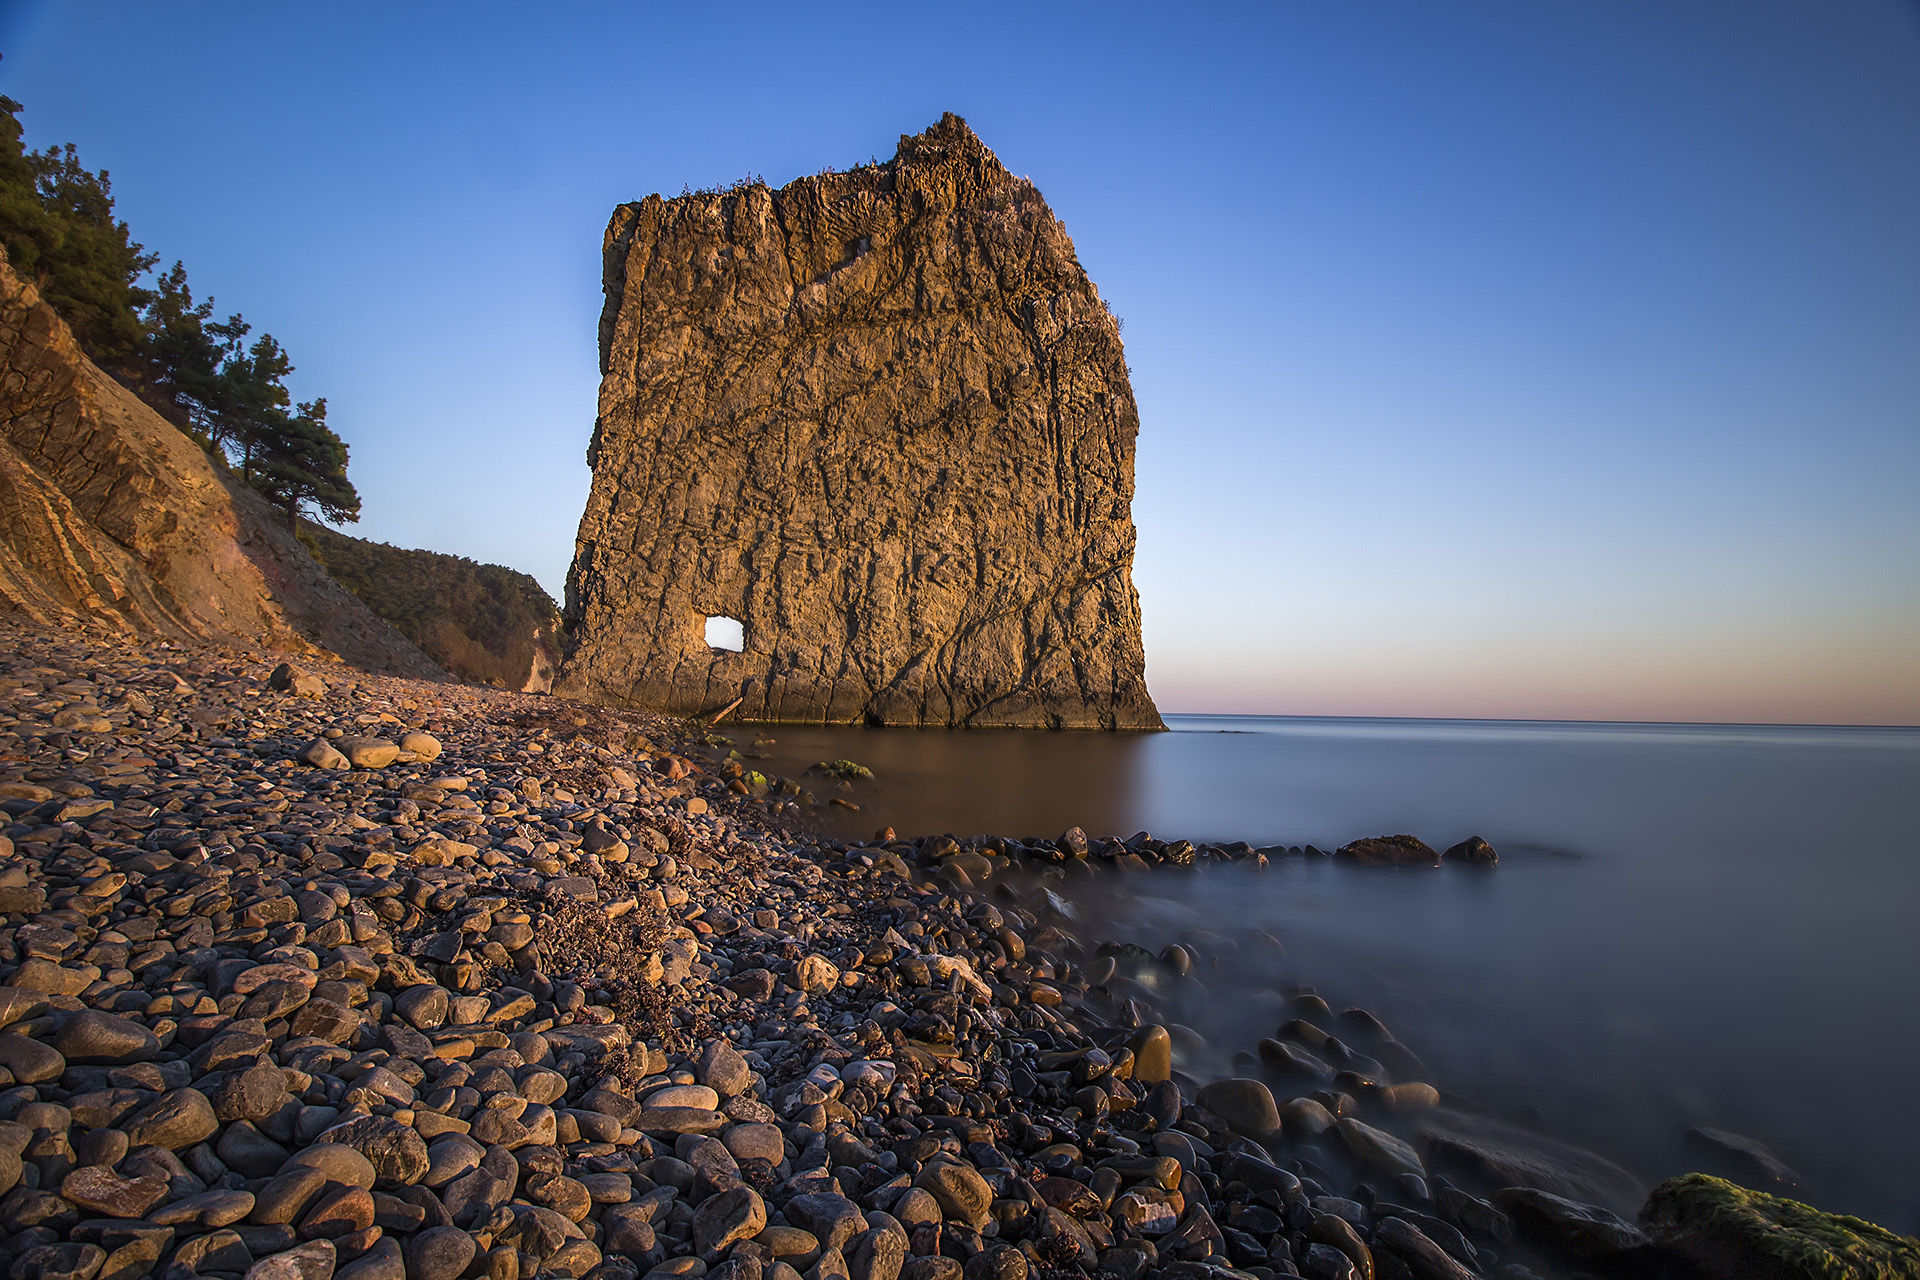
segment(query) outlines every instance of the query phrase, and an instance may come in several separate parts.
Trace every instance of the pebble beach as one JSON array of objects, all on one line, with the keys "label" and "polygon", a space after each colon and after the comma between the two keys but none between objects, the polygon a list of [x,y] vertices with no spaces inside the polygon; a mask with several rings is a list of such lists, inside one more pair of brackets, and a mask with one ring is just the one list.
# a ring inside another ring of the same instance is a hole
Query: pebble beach
[{"label": "pebble beach", "polygon": [[809,827],[808,808],[842,795],[832,770],[771,778],[702,725],[488,689],[372,676],[327,662],[0,624],[0,1262],[14,1280],[411,1280],[722,1277],[726,1280],[1145,1280],[1569,1275],[1638,1258],[1642,1275],[1670,1266],[1631,1219],[1643,1190],[1599,1158],[1510,1132],[1426,1082],[1417,1052],[1364,1010],[1334,1010],[1305,987],[1238,1077],[1197,1080],[1180,1071],[1180,1029],[1155,1021],[1154,974],[1187,972],[1204,957],[1176,946],[1156,955],[1078,933],[1055,878],[1268,856],[1249,847],[1091,838],[838,842]]}]

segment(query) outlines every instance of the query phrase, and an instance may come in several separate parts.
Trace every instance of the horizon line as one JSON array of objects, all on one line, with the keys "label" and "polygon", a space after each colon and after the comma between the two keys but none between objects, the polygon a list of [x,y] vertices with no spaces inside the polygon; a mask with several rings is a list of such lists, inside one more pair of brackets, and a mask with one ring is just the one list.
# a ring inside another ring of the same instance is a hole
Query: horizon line
[{"label": "horizon line", "polygon": [[1624,720],[1569,717],[1468,716],[1332,714],[1196,711],[1163,711],[1161,716],[1205,716],[1210,717],[1306,720],[1413,721],[1441,723],[1575,724],[1584,725],[1642,727],[1868,729],[1920,730],[1920,725],[1876,722],[1839,723],[1804,721],[1706,721],[1684,720]]}]

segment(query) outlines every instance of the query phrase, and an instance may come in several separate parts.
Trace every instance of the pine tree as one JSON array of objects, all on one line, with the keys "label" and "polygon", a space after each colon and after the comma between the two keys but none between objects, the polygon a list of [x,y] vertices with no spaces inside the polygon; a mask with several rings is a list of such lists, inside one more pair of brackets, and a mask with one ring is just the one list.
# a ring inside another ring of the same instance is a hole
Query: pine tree
[{"label": "pine tree", "polygon": [[333,523],[356,522],[361,501],[346,475],[349,448],[326,424],[326,402],[324,398],[299,404],[293,414],[278,414],[271,431],[260,439],[253,461],[253,485],[283,510],[291,529],[302,506],[311,506],[326,520]]},{"label": "pine tree", "polygon": [[115,218],[108,173],[87,171],[71,144],[36,153],[25,150],[18,102],[0,96],[0,241],[14,270],[34,282],[42,297],[64,319],[87,355],[197,437],[212,455],[237,466],[243,478],[286,512],[290,525],[304,506],[335,522],[357,521],[360,499],[346,476],[347,446],[326,424],[325,399],[293,405],[285,380],[294,370],[287,353],[270,333],[244,343],[252,328],[237,314],[215,323],[213,299],[196,302],[179,261],[146,288],[139,283],[159,259],[131,239],[127,225]]},{"label": "pine tree", "polygon": [[169,418],[192,431],[208,447],[216,443],[224,401],[223,366],[240,355],[242,341],[251,328],[237,313],[223,322],[212,322],[213,299],[195,303],[182,263],[177,262],[157,279],[142,317],[148,333],[147,352],[152,369],[149,388]]}]

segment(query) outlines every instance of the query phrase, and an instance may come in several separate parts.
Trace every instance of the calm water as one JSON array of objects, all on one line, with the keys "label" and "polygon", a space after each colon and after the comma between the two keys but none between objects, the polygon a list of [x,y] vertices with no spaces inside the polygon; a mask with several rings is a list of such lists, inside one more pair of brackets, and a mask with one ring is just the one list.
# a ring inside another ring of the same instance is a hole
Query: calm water
[{"label": "calm water", "polygon": [[1731,1129],[1764,1141],[1808,1180],[1806,1199],[1920,1232],[1920,834],[1920,730],[1169,716],[1172,732],[1158,736],[771,728],[770,764],[783,773],[824,758],[853,757],[878,775],[850,792],[863,811],[840,817],[845,832],[1054,834],[1075,823],[1092,833],[1334,846],[1359,836],[1410,831],[1438,847],[1480,833],[1502,854],[1497,871],[1365,869],[1279,858],[1263,873],[1241,866],[1073,882],[1101,935],[1155,947],[1186,934],[1272,932],[1287,945],[1281,962],[1215,966],[1177,1015],[1206,1036],[1218,1069],[1274,1029],[1280,987],[1296,982],[1376,1012],[1433,1068],[1437,1084],[1503,1110],[1536,1109],[1550,1132],[1600,1150],[1650,1181],[1692,1167],[1679,1136],[1691,1124]]}]

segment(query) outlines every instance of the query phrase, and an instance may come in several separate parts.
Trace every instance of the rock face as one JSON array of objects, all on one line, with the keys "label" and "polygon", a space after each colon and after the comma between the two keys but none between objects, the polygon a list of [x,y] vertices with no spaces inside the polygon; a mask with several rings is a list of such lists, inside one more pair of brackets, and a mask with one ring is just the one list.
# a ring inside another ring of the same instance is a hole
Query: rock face
[{"label": "rock face", "polygon": [[41,622],[262,645],[298,652],[325,649],[369,670],[429,678],[441,674],[420,652],[329,579],[260,496],[223,476],[196,445],[83,356],[66,326],[0,255],[0,606]]},{"label": "rock face", "polygon": [[[1144,729],[1163,727],[1145,688],[1130,509],[1137,416],[1115,318],[1105,309],[1061,226],[1030,181],[1013,177],[957,116],[948,115],[880,165],[800,179],[777,191],[758,185],[621,206],[606,232],[600,413],[588,459],[595,475],[568,584],[572,646],[554,691],[611,704],[696,713],[742,698],[741,718],[789,722]],[[741,652],[709,647],[704,624],[717,615],[745,624]]]}]

